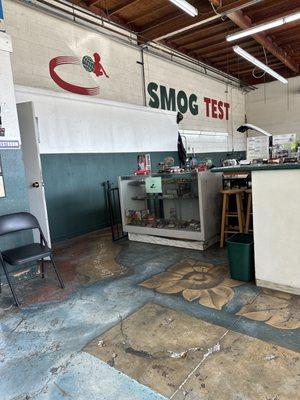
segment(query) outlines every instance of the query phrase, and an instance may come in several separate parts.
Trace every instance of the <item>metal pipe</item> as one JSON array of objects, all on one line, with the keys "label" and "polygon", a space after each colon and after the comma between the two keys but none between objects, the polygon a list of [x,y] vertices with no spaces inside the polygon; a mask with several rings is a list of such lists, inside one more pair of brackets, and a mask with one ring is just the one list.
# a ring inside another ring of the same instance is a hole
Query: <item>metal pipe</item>
[{"label": "metal pipe", "polygon": [[[62,5],[70,9],[62,8],[46,0],[15,0],[18,2],[47,14],[51,15],[62,20],[66,20],[71,23],[88,29],[100,33],[114,41],[135,49],[140,50],[137,37],[133,38],[127,34],[133,34],[133,32],[111,21],[107,21],[100,17],[71,3],[67,3],[61,0],[54,0],[54,2]],[[188,69],[222,83],[226,83],[233,87],[248,90],[254,90],[255,86],[243,84],[240,80],[185,55],[174,50],[171,50],[165,46],[154,42],[147,43],[147,52],[154,56]],[[174,60],[174,57],[187,63],[198,67],[203,68],[204,72],[197,69]],[[73,14],[76,12],[91,17],[93,21],[81,15]],[[160,54],[149,50],[150,48],[160,52]],[[118,29],[118,31],[108,26],[108,24]],[[164,55],[168,55],[173,58],[171,59]],[[127,32],[123,34],[120,30]],[[207,73],[209,70],[212,74]],[[94,21],[99,19],[99,22]],[[146,49],[145,46],[143,53]]]},{"label": "metal pipe", "polygon": [[[225,17],[229,15],[234,12],[236,12],[245,8],[253,5],[260,2],[264,1],[266,0],[251,0],[246,3],[242,5],[233,8],[228,11],[218,13],[215,9],[216,15],[211,16],[205,19],[177,30],[168,34],[166,34],[160,37],[155,39],[157,41],[174,36],[177,34],[181,33],[186,31],[213,21],[220,18]],[[144,32],[146,31],[142,31],[142,33]]]},{"label": "metal pipe", "polygon": [[147,106],[146,90],[146,86],[145,69],[144,51],[144,46],[141,46],[141,63],[140,63],[142,66],[142,73],[143,87],[144,105]]}]

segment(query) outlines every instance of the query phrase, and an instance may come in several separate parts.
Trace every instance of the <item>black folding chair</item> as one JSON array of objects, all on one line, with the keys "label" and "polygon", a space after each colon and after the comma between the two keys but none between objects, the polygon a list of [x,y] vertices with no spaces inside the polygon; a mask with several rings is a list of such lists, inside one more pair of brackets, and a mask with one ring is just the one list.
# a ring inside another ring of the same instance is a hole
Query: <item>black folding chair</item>
[{"label": "black folding chair", "polygon": [[49,248],[38,221],[33,215],[27,212],[20,212],[11,214],[0,216],[0,236],[6,235],[15,232],[38,229],[40,234],[40,243],[33,243],[16,248],[0,252],[0,259],[5,275],[13,296],[16,306],[20,305],[19,301],[6,265],[6,262],[12,266],[19,266],[36,261],[41,261],[41,275],[44,279],[44,258],[49,257],[60,284],[61,288],[64,288],[64,283],[53,260],[52,252],[51,248]]}]

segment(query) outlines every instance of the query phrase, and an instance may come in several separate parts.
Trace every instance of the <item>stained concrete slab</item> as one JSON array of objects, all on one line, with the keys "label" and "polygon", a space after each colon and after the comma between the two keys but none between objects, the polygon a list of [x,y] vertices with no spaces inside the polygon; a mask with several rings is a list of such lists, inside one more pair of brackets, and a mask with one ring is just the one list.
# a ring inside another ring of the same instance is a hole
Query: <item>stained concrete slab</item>
[{"label": "stained concrete slab", "polygon": [[166,397],[170,396],[192,369],[197,365],[209,348],[213,346],[226,331],[224,328],[210,324],[177,311],[153,303],[149,303],[102,335],[96,338],[82,350],[97,357],[106,362],[135,379],[142,384],[151,388]]},{"label": "stained concrete slab", "polygon": [[[105,280],[123,276],[130,273],[130,269],[120,263],[116,260],[122,249],[121,245],[112,242],[111,238],[111,234],[109,230],[101,230],[53,245],[55,260],[65,284],[65,289],[61,290],[50,262],[45,262],[45,269],[46,279],[41,279],[39,275],[36,279],[26,281],[16,286],[18,296],[23,305],[28,305],[46,301],[57,301],[65,299],[72,293],[83,287]],[[5,309],[11,304],[11,294],[9,288],[5,286],[0,302],[0,315],[1,313],[1,303]],[[16,272],[20,276],[27,273],[27,267],[26,269]]]},{"label": "stained concrete slab", "polygon": [[[16,400],[35,399],[42,394],[50,400],[66,400],[64,392],[57,389],[55,381],[58,385],[73,356],[77,361],[72,367],[67,379],[75,381],[78,377],[77,370],[80,374],[89,369],[89,360],[81,356],[83,348],[97,337],[102,335],[150,302],[227,330],[233,330],[294,351],[300,351],[300,329],[288,329],[276,327],[261,321],[238,315],[245,306],[252,304],[262,291],[254,285],[248,284],[232,287],[233,297],[219,309],[200,304],[198,300],[189,301],[184,298],[181,293],[173,294],[160,293],[155,290],[143,287],[139,284],[188,259],[219,265],[226,265],[226,251],[215,247],[202,252],[124,241],[112,244],[107,233],[98,232],[60,244],[55,256],[66,283],[66,290],[61,290],[51,272],[45,281],[39,278],[19,285],[17,290],[22,296],[22,307],[18,310],[13,307],[11,296],[6,286],[0,296],[0,400]],[[76,391],[87,394],[87,398],[97,398],[99,392],[92,383],[95,377],[91,374],[81,382],[81,387],[76,386]],[[109,386],[117,383],[113,381],[118,379],[114,370],[107,365],[103,370],[103,393],[109,393]],[[130,400],[141,393],[138,385],[133,387],[133,393],[124,392],[123,400]],[[96,366],[104,364],[100,359],[94,358]],[[93,262],[101,254],[100,264]],[[112,266],[114,272],[110,277],[106,270],[111,270]],[[294,310],[293,306],[288,301],[288,310]],[[97,273],[98,267],[104,269],[104,273]],[[100,246],[104,242],[104,253]],[[107,239],[103,240],[105,234]]]},{"label": "stained concrete slab", "polygon": [[242,400],[290,400],[299,398],[300,370],[300,353],[291,351],[284,348],[267,343],[249,336],[230,331],[225,336],[220,342],[220,347],[205,356],[199,366],[188,378],[181,388],[170,397],[174,400]]},{"label": "stained concrete slab", "polygon": [[105,363],[101,362],[96,358],[86,353],[79,353],[70,357],[63,366],[53,372],[52,376],[47,382],[44,387],[37,392],[34,396],[34,400],[59,400],[63,399],[78,400],[122,400],[126,399],[135,400],[166,400],[166,398],[151,390],[125,375],[112,368]]}]

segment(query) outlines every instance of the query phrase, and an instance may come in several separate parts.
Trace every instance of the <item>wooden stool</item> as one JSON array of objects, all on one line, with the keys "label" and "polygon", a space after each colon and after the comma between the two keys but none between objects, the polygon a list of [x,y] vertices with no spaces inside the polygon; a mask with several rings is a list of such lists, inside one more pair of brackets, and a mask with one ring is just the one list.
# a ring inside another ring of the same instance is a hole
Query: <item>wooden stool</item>
[{"label": "wooden stool", "polygon": [[[228,233],[236,233],[238,232],[243,233],[245,220],[244,222],[243,202],[242,197],[246,189],[226,189],[220,191],[223,196],[222,216],[221,225],[221,232],[220,245],[221,249],[224,245],[225,237]],[[229,199],[231,195],[234,195],[236,200],[236,212],[229,212]],[[238,225],[235,230],[230,228],[228,221],[229,217],[234,217],[238,219]]]},{"label": "wooden stool", "polygon": [[250,229],[250,223],[252,219],[253,212],[252,211],[252,189],[248,189],[245,191],[247,195],[247,201],[246,218],[245,229],[245,233],[253,232],[253,229]]}]

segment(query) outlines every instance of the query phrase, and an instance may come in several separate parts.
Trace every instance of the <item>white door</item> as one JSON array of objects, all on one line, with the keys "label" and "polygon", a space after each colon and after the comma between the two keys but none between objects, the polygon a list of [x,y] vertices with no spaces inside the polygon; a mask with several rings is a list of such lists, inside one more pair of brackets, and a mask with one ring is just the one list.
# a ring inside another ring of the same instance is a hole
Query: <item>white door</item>
[{"label": "white door", "polygon": [[[37,121],[35,117],[34,106],[32,102],[27,102],[23,103],[17,104],[18,117],[21,137],[23,157],[29,200],[30,212],[38,219],[39,223],[49,245],[51,245],[50,235],[48,221],[48,217],[44,190],[38,141],[39,136],[38,131]],[[39,236],[37,231],[34,236],[35,241],[39,241]]]}]

